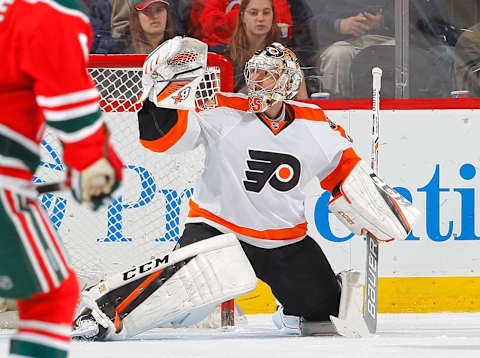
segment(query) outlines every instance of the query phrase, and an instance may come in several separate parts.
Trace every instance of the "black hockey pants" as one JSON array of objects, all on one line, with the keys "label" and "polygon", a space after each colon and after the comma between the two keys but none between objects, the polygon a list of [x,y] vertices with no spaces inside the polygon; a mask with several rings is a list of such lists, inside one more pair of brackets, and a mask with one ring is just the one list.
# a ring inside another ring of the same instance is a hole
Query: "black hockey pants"
[{"label": "black hockey pants", "polygon": [[[278,248],[270,249],[259,248],[243,242],[241,244],[258,278],[268,284],[277,300],[283,305],[285,314],[299,316],[312,321],[322,321],[329,320],[329,315],[337,316],[340,298],[340,288],[333,271],[327,259],[319,245],[311,237],[307,236],[299,242]],[[223,234],[218,230],[204,223],[190,223],[185,225],[185,229],[178,243],[179,247],[183,247],[192,243],[218,235]]]}]

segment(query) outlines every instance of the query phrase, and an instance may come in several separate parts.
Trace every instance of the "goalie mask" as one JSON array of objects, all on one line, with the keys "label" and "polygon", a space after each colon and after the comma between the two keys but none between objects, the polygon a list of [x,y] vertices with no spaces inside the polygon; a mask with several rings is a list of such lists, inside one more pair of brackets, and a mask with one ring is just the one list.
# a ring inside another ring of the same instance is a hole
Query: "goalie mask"
[{"label": "goalie mask", "polygon": [[246,84],[249,90],[248,94],[249,98],[249,112],[263,112],[276,103],[285,99],[291,99],[297,94],[303,78],[298,59],[294,53],[279,43],[275,42],[263,49],[256,52],[245,65],[244,73]]}]

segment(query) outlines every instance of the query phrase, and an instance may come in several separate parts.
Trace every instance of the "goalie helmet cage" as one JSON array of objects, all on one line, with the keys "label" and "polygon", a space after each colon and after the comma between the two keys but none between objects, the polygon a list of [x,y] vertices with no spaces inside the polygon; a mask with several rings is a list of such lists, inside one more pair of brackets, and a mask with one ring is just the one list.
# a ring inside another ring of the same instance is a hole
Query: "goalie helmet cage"
[{"label": "goalie helmet cage", "polygon": [[[40,201],[48,213],[63,242],[67,257],[77,273],[83,288],[93,285],[106,276],[145,262],[172,249],[183,230],[184,221],[188,211],[188,201],[192,194],[194,182],[203,167],[204,153],[201,147],[190,152],[174,155],[150,152],[141,146],[138,139],[138,126],[135,113],[142,106],[136,101],[140,97],[142,66],[147,55],[90,55],[89,72],[102,95],[100,105],[111,133],[112,142],[125,164],[125,175],[121,195],[106,207],[95,213],[76,203],[69,192],[49,193],[41,196]],[[42,160],[34,180],[38,182],[56,182],[65,180],[65,168],[62,162],[62,147],[48,127],[42,145]],[[207,65],[220,68],[220,90],[226,92],[233,92],[233,69],[229,60],[221,55],[208,53]],[[222,317],[231,317],[232,302],[222,305]],[[221,325],[233,325],[232,320]]]}]

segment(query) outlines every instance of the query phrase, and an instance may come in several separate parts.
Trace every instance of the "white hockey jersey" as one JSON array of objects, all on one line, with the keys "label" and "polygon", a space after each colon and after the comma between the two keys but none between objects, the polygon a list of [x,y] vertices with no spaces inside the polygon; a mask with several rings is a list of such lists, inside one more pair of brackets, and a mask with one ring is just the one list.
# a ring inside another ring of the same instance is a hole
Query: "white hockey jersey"
[{"label": "white hockey jersey", "polygon": [[205,112],[178,111],[178,118],[165,135],[159,137],[140,138],[142,145],[154,151],[169,153],[177,153],[191,150],[201,144],[205,147],[205,167],[196,185],[194,195],[190,202],[190,210],[187,222],[204,222],[224,232],[235,232],[240,240],[261,248],[273,248],[297,242],[306,236],[307,226],[304,210],[304,188],[311,179],[317,177],[324,189],[331,191],[344,179],[359,160],[342,128],[328,121],[322,109],[315,105],[291,101],[285,101],[285,120],[281,122],[270,121],[265,115],[246,112],[249,100],[242,94],[218,94],[218,108]]}]

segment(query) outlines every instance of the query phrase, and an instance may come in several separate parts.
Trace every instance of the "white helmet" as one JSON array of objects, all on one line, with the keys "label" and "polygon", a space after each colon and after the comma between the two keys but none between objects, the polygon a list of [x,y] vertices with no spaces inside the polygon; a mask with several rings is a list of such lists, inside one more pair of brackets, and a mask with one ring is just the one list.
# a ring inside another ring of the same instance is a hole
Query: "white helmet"
[{"label": "white helmet", "polygon": [[[245,65],[244,74],[246,84],[249,90],[249,112],[263,112],[277,102],[292,98],[297,94],[303,78],[298,59],[292,50],[286,48],[280,43],[275,42],[262,50],[258,50]],[[263,86],[271,77],[273,85],[268,84],[267,89]]]}]

